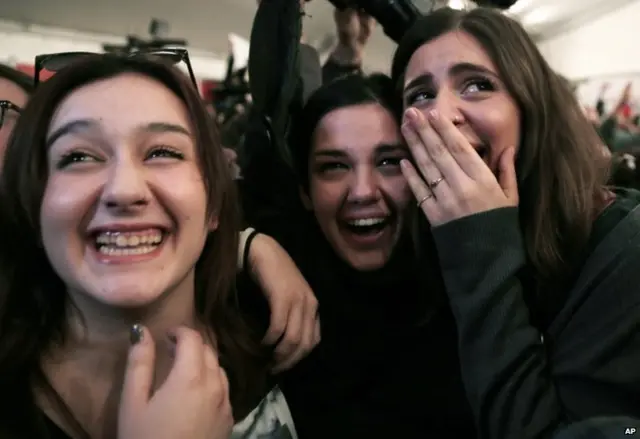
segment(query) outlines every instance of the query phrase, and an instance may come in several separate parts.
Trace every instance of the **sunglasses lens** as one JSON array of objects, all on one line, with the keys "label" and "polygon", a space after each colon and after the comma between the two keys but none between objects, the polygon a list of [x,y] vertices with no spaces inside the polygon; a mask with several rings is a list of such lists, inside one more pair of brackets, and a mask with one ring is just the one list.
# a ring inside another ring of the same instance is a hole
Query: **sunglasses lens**
[{"label": "sunglasses lens", "polygon": [[176,64],[180,63],[183,59],[183,55],[174,51],[168,50],[154,50],[156,51],[149,52],[145,55],[152,58],[156,58],[165,62]]},{"label": "sunglasses lens", "polygon": [[49,56],[42,60],[41,64],[42,68],[51,72],[56,72],[66,67],[76,61],[92,54],[88,53],[70,53],[66,54],[58,54]]}]

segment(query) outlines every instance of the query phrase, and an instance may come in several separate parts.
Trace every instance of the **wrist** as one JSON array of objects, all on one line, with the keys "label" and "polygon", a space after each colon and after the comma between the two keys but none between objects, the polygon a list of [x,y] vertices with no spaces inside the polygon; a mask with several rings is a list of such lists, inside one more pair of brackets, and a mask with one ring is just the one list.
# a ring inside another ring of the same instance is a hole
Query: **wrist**
[{"label": "wrist", "polygon": [[362,66],[363,50],[355,45],[348,45],[340,43],[336,47],[332,52],[330,56],[330,60],[335,63],[342,66]]}]

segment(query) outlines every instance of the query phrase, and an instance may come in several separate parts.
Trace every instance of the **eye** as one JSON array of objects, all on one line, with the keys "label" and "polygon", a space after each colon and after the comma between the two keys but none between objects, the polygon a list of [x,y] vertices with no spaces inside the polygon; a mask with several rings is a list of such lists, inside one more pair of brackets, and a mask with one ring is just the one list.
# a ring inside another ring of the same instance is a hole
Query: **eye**
[{"label": "eye", "polygon": [[59,160],[57,161],[56,166],[57,169],[63,169],[69,167],[69,166],[83,163],[94,162],[99,161],[96,157],[84,152],[76,151],[72,151],[61,156]]},{"label": "eye", "polygon": [[422,90],[416,90],[407,94],[405,101],[405,106],[411,106],[425,102],[435,98],[435,93]]},{"label": "eye", "polygon": [[182,160],[184,159],[184,154],[176,149],[171,147],[165,146],[158,146],[151,149],[147,155],[146,159],[151,159],[162,158]]},{"label": "eye", "polygon": [[487,92],[495,91],[496,88],[492,81],[485,78],[473,78],[464,82],[462,94],[472,93]]},{"label": "eye", "polygon": [[378,164],[378,166],[385,167],[399,167],[400,165],[400,161],[403,159],[400,157],[388,157],[381,159]]},{"label": "eye", "polygon": [[323,162],[317,166],[317,170],[321,173],[336,172],[346,170],[349,168],[346,164],[339,162]]}]

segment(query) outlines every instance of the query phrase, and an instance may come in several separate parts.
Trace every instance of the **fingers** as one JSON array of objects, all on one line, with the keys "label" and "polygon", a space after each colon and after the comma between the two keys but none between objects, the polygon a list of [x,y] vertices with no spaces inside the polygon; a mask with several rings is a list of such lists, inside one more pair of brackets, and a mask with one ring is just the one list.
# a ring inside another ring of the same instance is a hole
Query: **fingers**
[{"label": "fingers", "polygon": [[[434,181],[443,176],[446,183],[457,180],[461,177],[460,167],[449,151],[449,147],[441,136],[425,118],[420,111],[412,108],[407,110],[406,115],[410,129],[403,130],[403,134],[412,130],[415,131],[413,137],[418,139],[411,142],[416,142],[420,146],[411,149],[419,169],[427,182]],[[439,184],[437,189],[442,190],[446,186],[443,184]],[[423,152],[416,157],[415,153],[422,148]],[[437,191],[434,191],[436,196],[438,196]]]},{"label": "fingers", "polygon": [[170,336],[175,342],[175,356],[172,369],[167,378],[166,385],[176,381],[185,382],[192,382],[197,385],[205,369],[205,352],[203,339],[197,331],[184,327],[180,327],[172,331]]},{"label": "fingers", "polygon": [[498,181],[505,194],[515,207],[518,203],[519,199],[517,178],[515,164],[516,153],[514,147],[510,147],[505,150],[500,157]]},{"label": "fingers", "polygon": [[431,191],[420,176],[413,165],[407,160],[401,160],[401,170],[419,206],[427,216],[430,219],[435,206],[436,199]]},{"label": "fingers", "polygon": [[147,404],[150,397],[154,375],[155,365],[155,347],[154,342],[149,331],[140,325],[134,325],[131,330],[131,337],[132,345],[129,351],[125,373],[120,406],[120,412],[126,414],[139,413]]},{"label": "fingers", "polygon": [[[310,301],[299,311],[302,316],[302,325],[299,333],[289,333],[291,329],[293,331],[297,323],[294,321],[292,325],[287,327],[287,332],[284,338],[276,350],[276,355],[277,363],[273,370],[274,373],[278,373],[288,369],[297,363],[315,347],[319,341],[320,336],[319,331],[319,320],[317,312],[317,302],[314,297],[314,301]],[[278,348],[286,343],[281,352],[287,353],[278,353]]]},{"label": "fingers", "polygon": [[226,373],[219,363],[217,356],[211,347],[205,345],[203,354],[205,366],[207,370],[207,377],[209,392],[214,398],[218,400],[218,406],[225,406],[229,401],[229,385]]},{"label": "fingers", "polygon": [[298,309],[294,309],[290,312],[288,321],[286,327],[286,331],[282,339],[278,344],[274,352],[275,365],[274,366],[273,372],[276,373],[283,370],[282,366],[294,353],[296,349],[300,344],[302,340],[304,328],[304,314],[303,307],[298,307]]},{"label": "fingers", "polygon": [[[435,136],[440,137],[446,153],[442,155],[440,162],[435,155],[434,159],[438,165],[445,166],[450,166],[450,172],[455,172],[459,173],[460,168],[469,177],[475,179],[487,173],[488,169],[486,165],[480,156],[466,138],[449,118],[442,117],[439,112],[432,110],[428,116],[428,122],[425,124],[432,129],[427,131],[433,132]],[[441,167],[442,173],[446,173],[445,169]],[[428,151],[432,151],[427,144]],[[453,161],[449,160],[453,157]]]},{"label": "fingers", "polygon": [[316,318],[314,326],[314,330],[313,345],[314,347],[318,345],[321,341],[321,325],[319,316],[316,316]]},{"label": "fingers", "polygon": [[271,305],[270,325],[263,339],[263,343],[267,345],[273,345],[283,337],[290,316],[289,314],[293,311],[293,303],[288,300],[274,300]]},{"label": "fingers", "polygon": [[404,137],[411,152],[414,161],[422,177],[426,181],[438,178],[442,175],[429,154],[420,137],[411,122],[407,122],[402,125],[401,130]]}]

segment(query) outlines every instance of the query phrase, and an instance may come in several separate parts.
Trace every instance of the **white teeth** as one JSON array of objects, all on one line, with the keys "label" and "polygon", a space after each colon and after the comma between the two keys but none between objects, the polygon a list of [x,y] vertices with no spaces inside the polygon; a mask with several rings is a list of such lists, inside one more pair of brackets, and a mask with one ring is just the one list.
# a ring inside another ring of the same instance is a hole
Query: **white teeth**
[{"label": "white teeth", "polygon": [[359,219],[350,221],[348,223],[353,226],[361,227],[372,226],[384,223],[385,219],[383,218],[367,218],[363,219]]},{"label": "white teeth", "polygon": [[118,256],[141,255],[150,253],[158,247],[154,245],[155,246],[143,246],[132,248],[119,248],[108,246],[100,246],[98,250],[100,253],[111,256]]},{"label": "white teeth", "polygon": [[[133,250],[137,251],[140,250],[144,253],[147,248],[154,248],[161,243],[163,239],[163,233],[159,230],[149,230],[141,232],[106,232],[98,234],[95,239],[96,243],[105,254],[113,254],[111,250]],[[133,254],[142,254],[140,253],[130,253]]]}]

